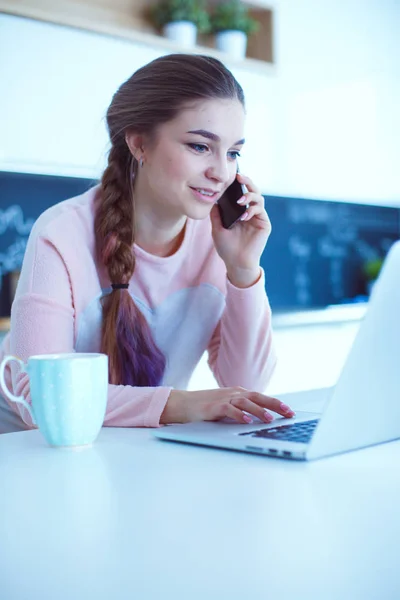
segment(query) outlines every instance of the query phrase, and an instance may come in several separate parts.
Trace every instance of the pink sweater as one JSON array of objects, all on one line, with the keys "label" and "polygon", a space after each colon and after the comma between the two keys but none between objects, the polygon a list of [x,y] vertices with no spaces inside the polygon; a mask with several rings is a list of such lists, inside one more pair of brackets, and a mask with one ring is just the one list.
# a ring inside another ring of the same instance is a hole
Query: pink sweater
[{"label": "pink sweater", "polygon": [[[168,257],[153,256],[135,245],[136,267],[128,290],[150,324],[155,340],[168,361],[162,384],[158,388],[110,385],[104,426],[158,426],[160,417],[172,388],[185,389],[193,372],[206,349],[210,367],[220,387],[240,386],[257,391],[264,391],[276,364],[271,335],[271,313],[264,287],[264,273],[256,284],[246,289],[235,288],[227,279],[225,265],[216,252],[212,239],[210,219],[195,221],[188,219],[184,240],[176,253]],[[11,315],[11,331],[4,340],[0,358],[9,353],[16,355],[26,361],[30,355],[67,352],[100,352],[101,297],[111,291],[109,280],[103,266],[96,261],[94,233],[94,187],[82,195],[60,203],[45,211],[35,223],[29,239]],[[30,403],[28,375],[19,373],[15,362],[6,374],[7,383],[15,395],[23,395]],[[27,412],[20,404],[10,403],[11,408],[19,413],[27,429],[34,427]]]}]

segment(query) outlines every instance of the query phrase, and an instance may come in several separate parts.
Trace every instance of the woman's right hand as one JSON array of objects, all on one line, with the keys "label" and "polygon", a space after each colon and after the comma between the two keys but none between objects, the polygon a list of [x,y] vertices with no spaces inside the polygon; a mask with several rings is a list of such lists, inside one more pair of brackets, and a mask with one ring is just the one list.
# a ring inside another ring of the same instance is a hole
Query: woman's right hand
[{"label": "woman's right hand", "polygon": [[294,411],[289,407],[275,398],[237,386],[237,387],[214,389],[210,390],[192,391],[172,390],[160,419],[160,424],[175,423],[181,423],[197,421],[216,421],[226,418],[230,418],[245,424],[253,422],[252,415],[269,424],[274,418],[269,409],[288,419],[294,416]]}]

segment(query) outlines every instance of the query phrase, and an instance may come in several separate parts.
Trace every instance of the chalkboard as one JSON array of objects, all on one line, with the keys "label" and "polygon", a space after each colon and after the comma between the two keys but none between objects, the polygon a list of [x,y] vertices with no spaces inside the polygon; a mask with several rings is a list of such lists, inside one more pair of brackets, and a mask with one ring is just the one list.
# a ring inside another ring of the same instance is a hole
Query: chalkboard
[{"label": "chalkboard", "polygon": [[[400,209],[363,204],[271,196],[265,195],[266,207],[272,223],[272,233],[262,257],[262,264],[266,273],[266,287],[273,309],[303,309],[326,306],[363,298],[367,291],[363,265],[367,260],[385,256],[392,243],[400,237]],[[20,269],[29,233],[36,218],[51,205],[84,192],[94,185],[96,181],[88,179],[18,173],[0,172],[0,281],[3,274]]]},{"label": "chalkboard", "polygon": [[0,281],[3,274],[20,269],[30,231],[34,222],[41,213],[52,205],[66,199],[79,195],[94,185],[96,182],[88,179],[20,173],[0,172]]},{"label": "chalkboard", "polygon": [[272,224],[272,232],[262,257],[262,265],[266,273],[266,285],[272,308],[285,309],[313,308],[358,300],[366,300],[368,289],[363,267],[367,261],[384,257],[395,240],[400,238],[400,210],[396,208],[366,204],[270,196],[265,196],[265,205]]}]

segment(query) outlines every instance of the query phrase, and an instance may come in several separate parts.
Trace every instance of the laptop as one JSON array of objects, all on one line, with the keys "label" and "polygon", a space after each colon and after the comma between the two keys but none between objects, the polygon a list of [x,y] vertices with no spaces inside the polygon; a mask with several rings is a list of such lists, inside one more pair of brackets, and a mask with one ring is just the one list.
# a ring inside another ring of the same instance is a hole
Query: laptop
[{"label": "laptop", "polygon": [[400,241],[393,244],[385,260],[379,277],[373,288],[367,309],[336,385],[331,388],[278,395],[279,399],[295,407],[297,401],[311,405],[318,404],[323,408],[322,412],[297,412],[294,418],[288,419],[278,416],[270,425],[260,422],[249,424],[240,424],[230,420],[166,425],[152,432],[156,437],[165,440],[208,446],[295,460],[312,460],[395,440],[400,438]]}]

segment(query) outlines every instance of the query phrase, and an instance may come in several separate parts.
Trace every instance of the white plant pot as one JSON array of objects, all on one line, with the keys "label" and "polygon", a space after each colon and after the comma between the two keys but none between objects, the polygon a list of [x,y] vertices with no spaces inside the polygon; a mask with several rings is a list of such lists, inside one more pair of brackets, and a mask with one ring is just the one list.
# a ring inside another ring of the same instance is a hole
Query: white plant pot
[{"label": "white plant pot", "polygon": [[163,28],[163,35],[167,38],[176,42],[185,47],[190,47],[196,45],[197,31],[197,27],[194,23],[187,21],[177,21],[166,24]]},{"label": "white plant pot", "polygon": [[217,49],[223,52],[227,53],[232,57],[238,59],[244,59],[246,55],[247,41],[247,36],[245,32],[232,30],[227,30],[216,33],[216,45]]}]

